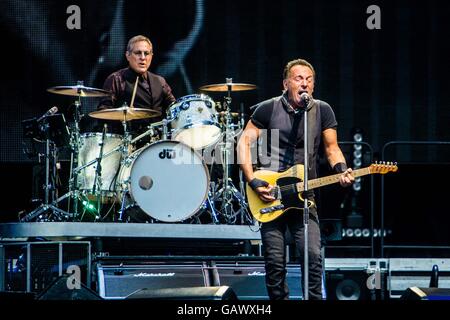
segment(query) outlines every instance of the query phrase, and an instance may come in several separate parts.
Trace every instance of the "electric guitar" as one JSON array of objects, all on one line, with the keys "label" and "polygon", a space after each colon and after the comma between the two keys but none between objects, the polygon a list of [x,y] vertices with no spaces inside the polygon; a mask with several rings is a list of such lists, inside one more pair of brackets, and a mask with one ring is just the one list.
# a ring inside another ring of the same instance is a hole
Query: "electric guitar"
[{"label": "electric guitar", "polygon": [[[275,172],[267,170],[259,170],[254,173],[255,177],[267,182],[274,187],[270,194],[276,199],[270,202],[266,202],[260,199],[258,194],[247,184],[246,189],[248,202],[251,213],[256,220],[260,222],[269,222],[279,217],[287,210],[291,208],[298,208],[302,209],[304,205],[301,194],[304,190],[303,176],[304,166],[299,163],[282,172]],[[352,172],[355,178],[375,173],[384,174],[390,172],[396,172],[398,168],[396,163],[389,162],[385,163],[376,164],[372,164],[368,167],[354,170]],[[325,177],[309,180],[308,185],[309,190],[323,186],[338,183],[341,174],[335,174]],[[308,206],[313,203],[309,200]]]}]

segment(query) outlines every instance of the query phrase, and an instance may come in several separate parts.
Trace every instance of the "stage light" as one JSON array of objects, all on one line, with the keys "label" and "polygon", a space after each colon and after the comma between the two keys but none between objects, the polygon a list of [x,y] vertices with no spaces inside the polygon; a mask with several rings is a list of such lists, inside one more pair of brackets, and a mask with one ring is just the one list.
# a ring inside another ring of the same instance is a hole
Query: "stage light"
[{"label": "stage light", "polygon": [[356,169],[360,168],[362,164],[362,160],[360,158],[356,158],[353,160],[354,168]]},{"label": "stage light", "polygon": [[369,237],[370,237],[370,230],[366,228],[362,230],[362,236],[366,238]]},{"label": "stage light", "polygon": [[355,142],[362,142],[363,138],[362,134],[358,132],[354,134],[353,138]]},{"label": "stage light", "polygon": [[95,210],[95,206],[87,201],[83,200],[85,201],[82,201],[83,206],[88,210],[94,211]]}]

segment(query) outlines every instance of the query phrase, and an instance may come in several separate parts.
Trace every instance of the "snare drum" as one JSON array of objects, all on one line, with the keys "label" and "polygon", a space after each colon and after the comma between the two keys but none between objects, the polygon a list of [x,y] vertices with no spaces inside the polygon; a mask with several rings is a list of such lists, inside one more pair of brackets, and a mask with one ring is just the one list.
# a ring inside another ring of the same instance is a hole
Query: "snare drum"
[{"label": "snare drum", "polygon": [[168,116],[171,122],[172,136],[172,140],[180,141],[196,150],[205,148],[217,142],[221,136],[221,130],[218,121],[214,102],[209,96],[202,94],[194,94],[182,97],[169,107],[168,112]]},{"label": "snare drum", "polygon": [[123,192],[127,191],[132,199],[138,207],[151,217],[157,220],[165,222],[179,222],[187,219],[199,211],[207,197],[209,186],[209,174],[201,156],[191,148],[180,142],[167,140],[162,140],[137,150],[129,156],[120,170],[117,180],[117,193],[121,202],[123,197]]}]

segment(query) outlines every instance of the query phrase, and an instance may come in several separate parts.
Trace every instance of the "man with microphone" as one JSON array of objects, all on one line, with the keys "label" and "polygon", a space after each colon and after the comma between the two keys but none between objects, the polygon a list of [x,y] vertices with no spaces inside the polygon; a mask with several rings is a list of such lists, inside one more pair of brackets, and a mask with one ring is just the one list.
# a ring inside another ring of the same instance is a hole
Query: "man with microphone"
[{"label": "man with microphone", "polygon": [[[341,173],[339,182],[343,187],[351,185],[354,181],[351,168],[347,168],[345,159],[337,141],[337,122],[331,106],[326,102],[312,98],[315,81],[315,72],[313,66],[305,60],[297,59],[287,63],[283,73],[283,93],[279,96],[264,101],[253,107],[254,111],[238,142],[238,158],[240,166],[250,187],[256,192],[261,200],[269,203],[275,199],[272,192],[275,187],[264,181],[254,177],[253,162],[263,169],[278,172],[284,171],[295,165],[304,163],[304,116],[307,115],[308,127],[307,135],[308,157],[308,179],[317,178],[316,165],[320,142],[323,141],[327,160],[336,173]],[[286,270],[285,233],[288,228],[300,254],[300,261],[304,272],[304,229],[302,206],[290,209],[275,219],[261,224],[261,235],[266,272],[266,286],[270,299],[289,299],[289,293],[286,280]],[[313,205],[309,208],[308,255],[308,297],[312,300],[322,299],[322,263],[319,221],[314,200],[314,190],[308,190],[308,194],[302,194],[303,198],[309,199]],[[251,145],[258,140],[265,140],[260,145],[267,146],[267,154],[258,153],[258,159],[252,159]]]}]

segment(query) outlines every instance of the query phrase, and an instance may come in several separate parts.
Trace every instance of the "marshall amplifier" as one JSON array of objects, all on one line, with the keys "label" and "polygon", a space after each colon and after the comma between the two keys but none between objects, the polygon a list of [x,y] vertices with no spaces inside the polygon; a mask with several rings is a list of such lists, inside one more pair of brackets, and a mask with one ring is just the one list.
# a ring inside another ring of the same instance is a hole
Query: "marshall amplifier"
[{"label": "marshall amplifier", "polygon": [[[265,270],[263,262],[240,262],[230,263],[212,262],[211,266],[213,285],[220,286],[230,286],[236,294],[239,300],[265,300],[269,299],[266,288],[265,281]],[[287,275],[286,275],[290,293],[289,296],[290,299],[302,299],[302,285],[300,265],[296,264],[288,264],[287,269]]]},{"label": "marshall amplifier", "polygon": [[157,263],[108,265],[99,263],[96,268],[97,274],[97,289],[100,296],[105,299],[124,299],[133,294],[144,289],[149,290],[153,290],[173,288],[206,287],[210,285],[209,277],[206,263],[201,262],[181,263],[167,263],[159,262]]}]

